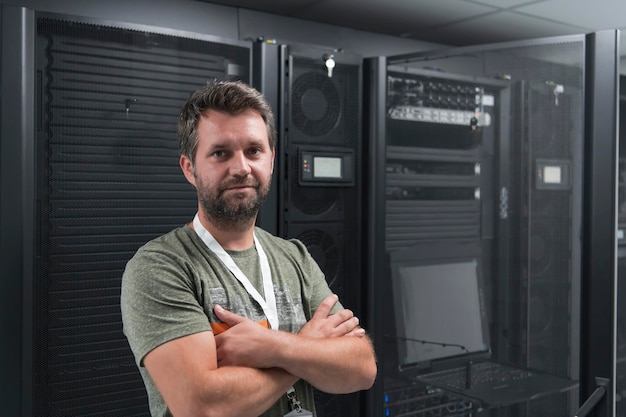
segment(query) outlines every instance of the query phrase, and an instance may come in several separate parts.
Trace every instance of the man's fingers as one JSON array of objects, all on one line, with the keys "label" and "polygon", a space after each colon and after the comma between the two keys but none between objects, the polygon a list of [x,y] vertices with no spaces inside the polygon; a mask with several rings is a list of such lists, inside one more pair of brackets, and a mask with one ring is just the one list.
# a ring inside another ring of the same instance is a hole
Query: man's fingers
[{"label": "man's fingers", "polygon": [[365,329],[364,329],[360,327],[357,327],[353,329],[353,330],[346,334],[344,335],[347,336],[361,337],[365,336]]},{"label": "man's fingers", "polygon": [[332,322],[337,326],[354,318],[357,320],[357,325],[358,323],[358,318],[355,317],[353,312],[351,310],[347,309],[343,309],[334,314],[328,318]]},{"label": "man's fingers", "polygon": [[332,294],[327,296],[318,307],[313,317],[314,318],[323,319],[327,318],[331,310],[338,300],[338,296],[336,294]]},{"label": "man's fingers", "polygon": [[233,326],[239,323],[245,319],[245,318],[229,311],[220,306],[216,304],[214,307],[214,311],[218,318],[223,322],[229,325],[229,326]]},{"label": "man's fingers", "polygon": [[356,317],[351,317],[345,320],[344,320],[336,325],[337,330],[338,330],[344,334],[346,334],[352,331],[359,326],[359,319]]}]

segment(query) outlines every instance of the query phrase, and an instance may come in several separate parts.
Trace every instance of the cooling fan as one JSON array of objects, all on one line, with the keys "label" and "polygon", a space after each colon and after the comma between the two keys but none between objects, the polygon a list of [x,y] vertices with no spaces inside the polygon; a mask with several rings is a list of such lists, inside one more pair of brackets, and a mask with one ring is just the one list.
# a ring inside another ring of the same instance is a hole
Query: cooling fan
[{"label": "cooling fan", "polygon": [[569,109],[568,101],[563,97],[559,105],[555,105],[554,99],[553,95],[538,94],[530,104],[530,110],[529,121],[531,146],[534,154],[544,157],[559,158],[565,158],[569,157],[571,150],[571,123],[567,109]]},{"label": "cooling fan", "polygon": [[304,73],[297,77],[292,86],[291,105],[291,119],[294,126],[304,134],[311,137],[322,137],[332,132],[337,126],[341,118],[341,102],[340,95],[331,77],[321,73],[312,71]]},{"label": "cooling fan", "polygon": [[555,242],[554,231],[547,226],[540,221],[534,221],[531,227],[531,231],[529,253],[529,262],[530,273],[532,277],[540,277],[545,274],[553,263],[553,259],[555,255],[555,246],[559,242]]},{"label": "cooling fan", "polygon": [[340,288],[336,288],[339,283],[338,279],[340,260],[340,249],[336,240],[329,234],[321,230],[308,228],[296,236],[307,248],[324,273],[328,284],[334,292],[340,294]]},{"label": "cooling fan", "polygon": [[[297,181],[292,181],[290,185],[291,201],[298,210],[307,215],[312,216],[319,216],[329,212],[341,201],[341,190],[335,187],[301,187]],[[298,178],[299,161],[299,157],[296,153],[292,158],[291,168],[290,172],[291,178]]]}]

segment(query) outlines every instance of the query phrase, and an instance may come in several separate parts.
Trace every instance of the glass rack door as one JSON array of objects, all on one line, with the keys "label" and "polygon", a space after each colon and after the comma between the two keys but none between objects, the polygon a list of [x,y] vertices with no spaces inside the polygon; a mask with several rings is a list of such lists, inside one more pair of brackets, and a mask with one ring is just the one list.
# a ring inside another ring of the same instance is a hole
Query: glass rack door
[{"label": "glass rack door", "polygon": [[370,399],[375,416],[573,416],[594,387],[591,367],[607,370],[604,364],[586,360],[601,351],[588,339],[608,336],[599,344],[611,352],[610,332],[599,334],[589,312],[597,302],[585,294],[611,290],[615,270],[597,270],[599,248],[615,259],[615,233],[598,233],[603,226],[616,227],[609,214],[615,197],[610,180],[602,191],[597,180],[616,166],[615,139],[590,127],[617,120],[611,94],[599,98],[593,78],[616,62],[604,61],[607,67],[600,69],[589,56],[599,47],[596,39],[587,35],[370,59],[366,67],[370,115],[369,146],[371,159],[370,192],[385,196],[384,202],[370,201],[369,221],[371,238],[370,317],[380,364],[379,379]]}]

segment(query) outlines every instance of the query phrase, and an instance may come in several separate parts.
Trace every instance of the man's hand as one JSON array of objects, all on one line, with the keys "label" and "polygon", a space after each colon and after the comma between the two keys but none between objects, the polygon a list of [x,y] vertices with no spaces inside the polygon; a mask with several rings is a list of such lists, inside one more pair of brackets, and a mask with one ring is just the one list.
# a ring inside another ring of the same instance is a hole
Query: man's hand
[{"label": "man's hand", "polygon": [[347,393],[370,388],[376,376],[376,363],[372,346],[363,329],[358,326],[358,320],[351,311],[345,309],[331,315],[330,311],[337,302],[337,296],[331,295],[322,302],[311,319],[302,328],[298,334],[268,329],[250,320],[216,306],[214,310],[218,318],[229,326],[229,329],[215,336],[217,359],[219,370],[234,365],[270,371],[278,367],[294,377],[306,380],[319,390],[330,393]]},{"label": "man's hand", "polygon": [[325,298],[316,311],[312,318],[301,329],[298,334],[303,336],[317,338],[325,338],[345,336],[357,336],[361,337],[365,335],[365,330],[359,327],[359,319],[353,315],[352,310],[344,309],[332,315],[329,315],[331,310],[338,300],[337,296],[333,294]]},{"label": "man's hand", "polygon": [[273,366],[266,354],[273,345],[272,340],[274,331],[270,330],[247,318],[238,315],[225,309],[217,304],[214,309],[216,315],[223,322],[229,325],[229,329],[215,336],[218,366],[243,366],[255,368],[268,368]]},{"label": "man's hand", "polygon": [[[214,309],[218,318],[229,326],[229,329],[215,336],[217,351],[218,366],[227,366],[232,365],[259,368],[267,368],[276,366],[272,361],[274,351],[281,348],[277,343],[279,338],[275,331],[269,330],[246,318],[226,310],[217,304]],[[297,335],[312,338],[328,338],[344,336],[354,336],[361,337],[365,335],[365,331],[358,326],[359,321],[348,308],[331,315],[328,315],[338,300],[337,295],[330,295],[324,299],[309,322],[302,327]]]}]

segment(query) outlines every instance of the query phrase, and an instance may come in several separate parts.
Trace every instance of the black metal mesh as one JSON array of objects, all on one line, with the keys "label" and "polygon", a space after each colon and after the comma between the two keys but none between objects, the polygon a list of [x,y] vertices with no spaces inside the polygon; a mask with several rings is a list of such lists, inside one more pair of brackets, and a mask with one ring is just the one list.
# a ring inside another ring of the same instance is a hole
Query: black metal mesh
[{"label": "black metal mesh", "polygon": [[66,417],[77,416],[149,416],[144,386],[122,330],[119,302],[121,278],[126,262],[143,243],[189,221],[197,208],[195,190],[187,183],[178,166],[179,151],[176,136],[176,118],[190,91],[215,78],[227,78],[233,65],[248,68],[249,50],[245,48],[142,32],[64,21],[41,19],[38,26],[38,57],[41,88],[41,126],[37,150],[40,163],[39,259],[36,279],[35,330],[36,366],[36,415]]}]

